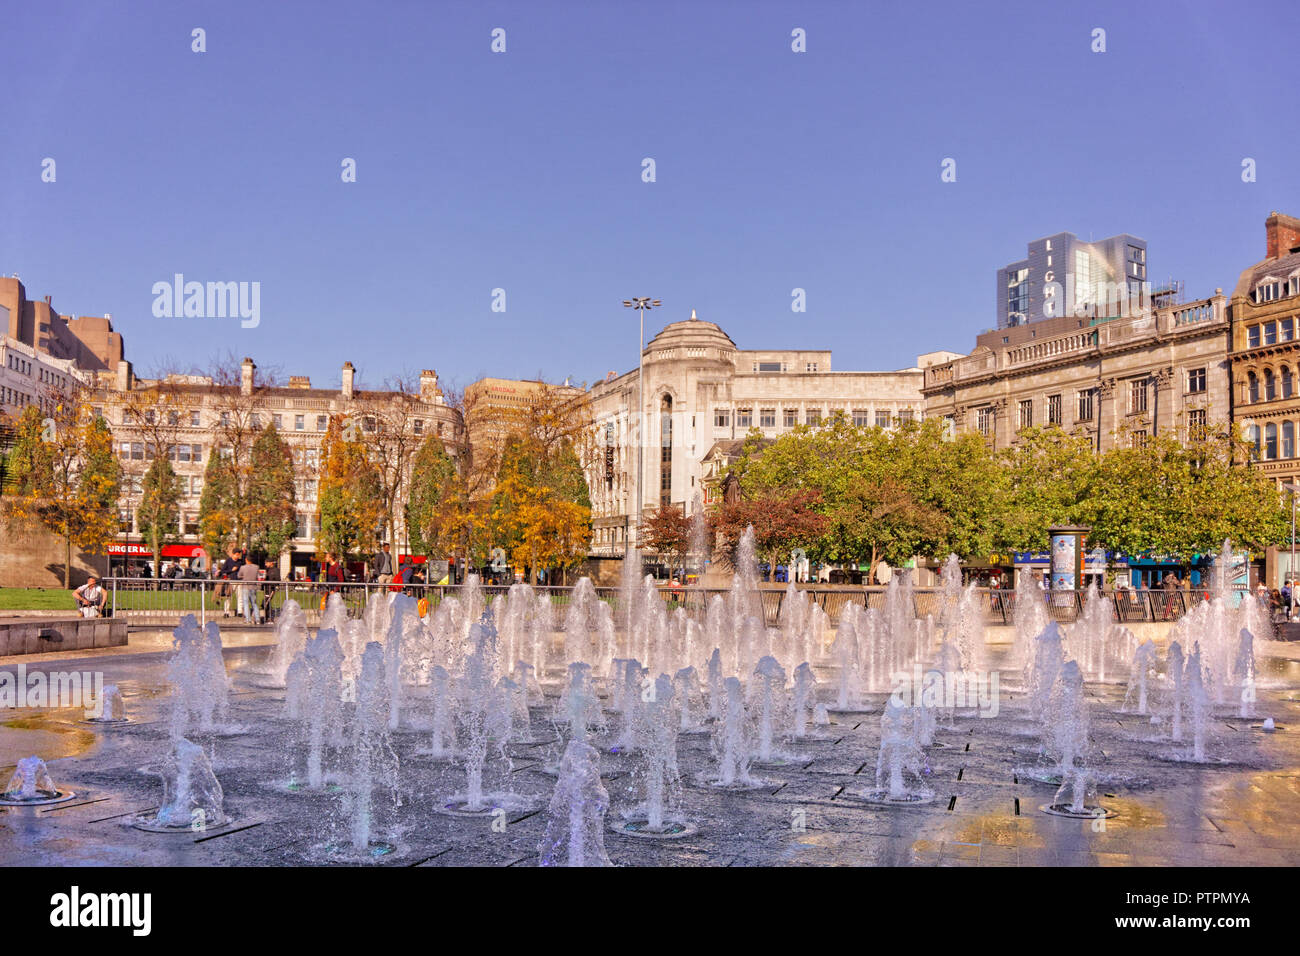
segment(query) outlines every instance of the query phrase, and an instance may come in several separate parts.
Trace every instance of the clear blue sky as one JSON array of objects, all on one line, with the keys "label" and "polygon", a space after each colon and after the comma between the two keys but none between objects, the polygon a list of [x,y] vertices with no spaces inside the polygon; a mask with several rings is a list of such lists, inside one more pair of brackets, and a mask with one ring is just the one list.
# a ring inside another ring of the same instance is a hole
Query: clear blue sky
[{"label": "clear blue sky", "polygon": [[[429,366],[461,387],[483,374],[589,380],[636,365],[636,321],[620,300],[646,294],[665,301],[647,334],[695,310],[724,327],[741,347],[832,348],[838,369],[905,368],[921,350],[972,348],[974,334],[994,323],[994,271],[1024,254],[1027,240],[1066,229],[1087,238],[1129,232],[1149,240],[1150,277],[1183,279],[1194,296],[1232,287],[1240,270],[1263,256],[1263,220],[1272,208],[1300,215],[1300,141],[1292,53],[1300,16],[1295,2],[1118,3],[582,2],[89,2],[15,3],[5,13],[0,72],[0,273],[20,273],[32,299],[51,294],[61,312],[112,314],[138,372],[202,365],[228,350],[330,386],[350,359],[366,384]],[[155,319],[152,286],[179,271],[189,279],[261,282],[261,326],[242,330],[235,319]],[[357,159],[357,183],[340,182],[342,158]],[[1241,182],[1242,157],[1257,160],[1258,182]],[[939,181],[944,157],[957,160],[957,183]],[[806,289],[807,313],[790,312],[793,287]],[[1106,29],[1107,53],[1090,51],[1092,28]],[[507,53],[489,51],[494,27],[506,29]],[[207,53],[190,52],[193,28],[206,30]],[[807,53],[791,52],[793,28],[807,30]],[[641,182],[642,158],[656,160],[657,183]],[[57,160],[57,182],[41,182],[43,158]],[[506,289],[507,313],[489,310],[496,287]]]}]

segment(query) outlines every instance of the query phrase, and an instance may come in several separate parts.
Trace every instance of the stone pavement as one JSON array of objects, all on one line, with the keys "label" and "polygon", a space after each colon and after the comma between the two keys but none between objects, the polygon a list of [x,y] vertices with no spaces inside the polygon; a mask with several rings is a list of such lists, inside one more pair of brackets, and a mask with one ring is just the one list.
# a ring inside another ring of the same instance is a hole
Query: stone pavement
[{"label": "stone pavement", "polygon": [[[761,791],[725,794],[697,784],[715,765],[707,735],[678,739],[682,782],[674,808],[699,831],[678,841],[644,841],[606,831],[606,850],[621,865],[937,865],[942,866],[1297,865],[1300,850],[1300,663],[1267,654],[1274,645],[1261,645],[1259,714],[1274,717],[1283,728],[1269,735],[1217,710],[1209,753],[1229,762],[1200,766],[1156,759],[1176,748],[1156,740],[1148,719],[1119,713],[1124,686],[1088,684],[1093,765],[1103,776],[1102,801],[1116,816],[1103,822],[1052,817],[1038,811],[1056,788],[1017,776],[1016,767],[1031,761],[1037,738],[1005,671],[1001,713],[991,720],[959,715],[929,753],[931,805],[893,809],[874,808],[852,800],[855,793],[873,785],[883,695],[873,695],[874,713],[838,716],[831,741],[782,746],[796,757],[785,769],[754,770],[768,782]],[[156,808],[162,790],[157,777],[143,771],[166,753],[168,712],[163,647],[133,636],[133,654],[107,653],[54,663],[21,659],[28,668],[98,669],[122,690],[133,722],[113,729],[87,724],[76,711],[13,711],[0,724],[0,777],[7,779],[16,760],[33,752],[46,759],[57,784],[78,794],[66,805],[0,811],[0,864],[297,865],[355,861],[332,847],[346,843],[345,796],[335,788],[319,793],[290,790],[287,783],[306,761],[293,724],[283,717],[283,691],[256,687],[249,667],[266,653],[257,646],[226,648],[226,664],[232,680],[231,711],[224,734],[191,737],[209,751],[233,824],[205,833],[153,834],[126,825],[135,814]],[[365,861],[382,866],[535,865],[553,779],[536,770],[559,752],[557,746],[511,746],[512,763],[489,759],[486,790],[510,790],[533,801],[533,809],[509,812],[505,832],[494,832],[490,821],[437,815],[443,797],[465,788],[463,768],[419,755],[427,734],[402,731],[392,737],[400,762],[396,795],[376,787],[377,837],[394,849]],[[629,772],[607,781],[614,813],[637,801],[640,757],[609,754],[610,735],[601,738],[604,770]],[[542,710],[534,710],[533,737],[554,733]],[[14,670],[19,659],[0,660],[0,669]]]}]

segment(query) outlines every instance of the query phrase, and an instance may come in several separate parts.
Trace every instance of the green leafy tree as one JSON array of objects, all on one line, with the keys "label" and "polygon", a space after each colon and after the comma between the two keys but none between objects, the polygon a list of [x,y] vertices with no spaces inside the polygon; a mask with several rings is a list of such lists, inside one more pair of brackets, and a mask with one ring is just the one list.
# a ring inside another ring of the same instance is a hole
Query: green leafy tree
[{"label": "green leafy tree", "polygon": [[272,425],[268,424],[253,442],[250,457],[251,468],[248,485],[248,545],[251,551],[260,552],[276,560],[287,549],[297,530],[294,468],[291,449]]},{"label": "green leafy tree", "polygon": [[455,460],[446,450],[440,438],[429,435],[417,450],[412,463],[408,497],[405,509],[405,521],[413,551],[432,559],[458,554],[469,558],[472,539],[480,523],[481,509],[476,508],[470,498],[468,488]]},{"label": "green leafy tree", "polygon": [[998,549],[1028,551],[1044,549],[1051,525],[1080,523],[1084,519],[1098,474],[1098,460],[1091,440],[1082,434],[1069,434],[1055,426],[1035,427],[1020,431],[1015,444],[1001,453],[999,459],[1004,469],[1006,503],[998,514]]},{"label": "green leafy tree", "polygon": [[[156,560],[156,568],[161,572],[161,548],[167,539],[176,535],[179,530],[178,516],[181,493],[181,483],[167,457],[157,456],[150,464],[141,483],[141,499],[137,509],[137,523],[142,537],[147,541]],[[152,580],[156,589],[160,583],[157,573]]]}]

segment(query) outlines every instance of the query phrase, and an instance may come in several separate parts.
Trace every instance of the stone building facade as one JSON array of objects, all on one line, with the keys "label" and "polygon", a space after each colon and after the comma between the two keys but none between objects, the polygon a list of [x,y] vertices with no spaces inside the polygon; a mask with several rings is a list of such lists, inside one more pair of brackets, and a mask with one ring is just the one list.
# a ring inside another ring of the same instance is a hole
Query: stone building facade
[{"label": "stone building facade", "polygon": [[1235,418],[1248,442],[1254,445],[1259,468],[1280,484],[1300,482],[1300,455],[1297,451],[1297,430],[1300,426],[1300,231],[1300,219],[1274,212],[1266,220],[1266,258],[1242,270],[1231,300],[1232,327],[1231,356]]},{"label": "stone building facade", "polygon": [[971,354],[926,368],[923,388],[926,415],[947,417],[957,429],[981,431],[997,449],[1011,446],[1022,427],[1053,424],[1088,435],[1100,453],[1120,441],[1134,441],[1172,431],[1182,440],[1206,427],[1226,427],[1231,419],[1228,349],[1229,314],[1227,298],[1218,289],[1213,297],[1190,302],[1148,306],[1117,316],[1070,315],[983,333]]},{"label": "stone building facade", "polygon": [[[257,380],[255,362],[248,357],[241,363],[239,384],[216,382],[209,376],[171,376],[166,383],[166,415],[177,412],[170,458],[182,485],[179,536],[162,558],[187,555],[199,546],[199,508],[206,466],[211,455],[220,453],[229,431],[222,423],[223,416],[245,416],[249,433],[273,424],[291,448],[294,462],[298,533],[282,563],[287,567],[304,565],[314,550],[318,530],[317,505],[321,446],[332,418],[352,419],[363,434],[374,425],[367,420],[398,394],[355,388],[355,370],[350,362],[343,364],[339,388],[314,388],[305,376],[292,376],[287,385],[266,385]],[[120,535],[109,551],[120,571],[123,555],[147,557],[136,514],[141,498],[141,481],[156,453],[147,437],[151,430],[135,420],[143,409],[131,393],[145,390],[158,383],[121,374],[103,377],[88,399],[109,424],[123,473],[119,510]],[[433,372],[426,369],[421,375],[418,396],[411,395],[403,420],[410,431],[413,447],[430,434],[441,438],[451,454],[460,455],[466,442],[461,414],[446,403]],[[399,506],[394,554],[407,549]]]},{"label": "stone building facade", "polygon": [[716,444],[740,440],[754,427],[770,439],[801,425],[818,425],[839,410],[861,424],[882,425],[923,416],[922,364],[949,359],[954,353],[935,353],[919,358],[918,367],[888,372],[834,371],[830,350],[741,350],[719,325],[698,319],[693,311],[690,319],[669,324],[646,344],[642,356],[645,380],[642,398],[638,404],[638,369],[621,374],[611,373],[587,393],[601,451],[587,477],[593,506],[593,554],[621,555],[636,536],[638,440],[643,442],[642,509],[647,515],[663,504],[679,506],[689,516],[705,503],[704,461]]}]

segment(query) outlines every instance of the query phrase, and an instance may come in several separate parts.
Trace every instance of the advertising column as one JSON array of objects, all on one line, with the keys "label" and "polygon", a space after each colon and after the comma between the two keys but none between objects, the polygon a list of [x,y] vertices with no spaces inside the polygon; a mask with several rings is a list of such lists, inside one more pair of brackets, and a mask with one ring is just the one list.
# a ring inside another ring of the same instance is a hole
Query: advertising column
[{"label": "advertising column", "polygon": [[[1086,536],[1089,528],[1080,526],[1054,526],[1049,528],[1050,542],[1050,587],[1053,592],[1063,592],[1076,590],[1082,586]],[[1053,603],[1073,604],[1075,598],[1071,595],[1054,593]]]}]

